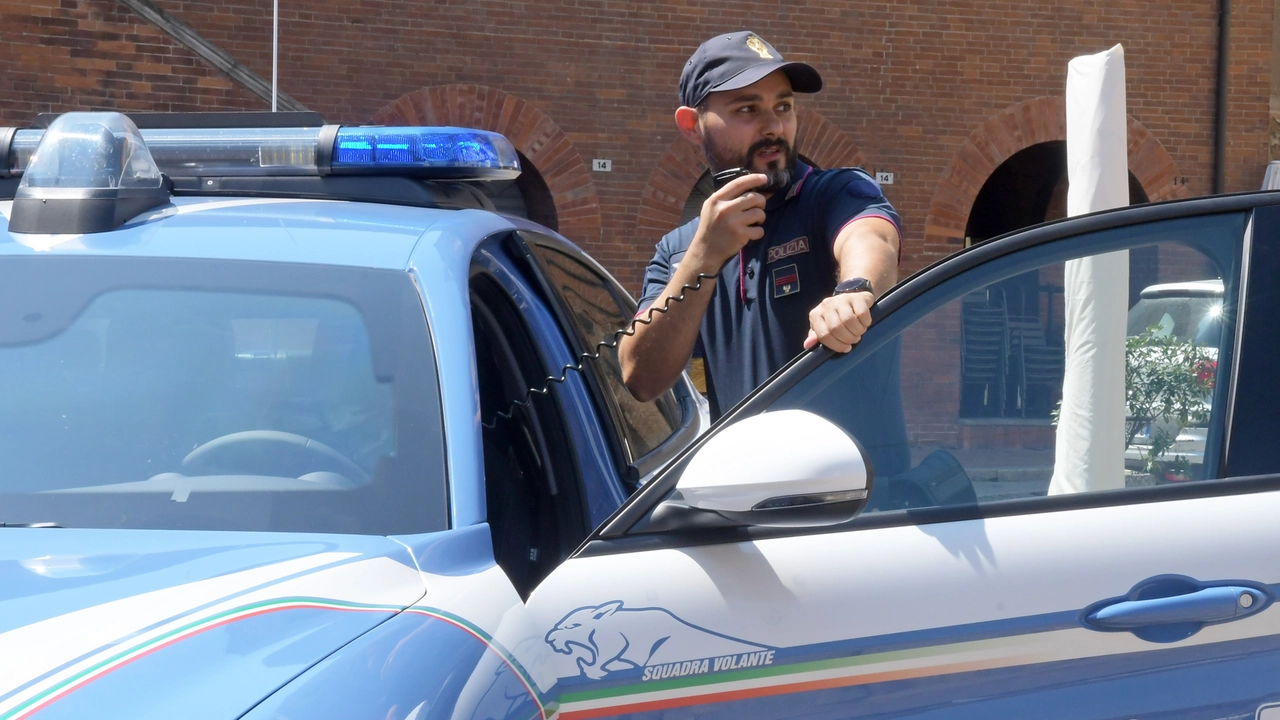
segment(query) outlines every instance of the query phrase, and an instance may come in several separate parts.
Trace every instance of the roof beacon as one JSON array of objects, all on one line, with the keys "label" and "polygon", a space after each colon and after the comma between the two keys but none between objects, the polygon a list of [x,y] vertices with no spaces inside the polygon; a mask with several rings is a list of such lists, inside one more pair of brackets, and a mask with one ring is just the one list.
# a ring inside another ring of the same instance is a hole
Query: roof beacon
[{"label": "roof beacon", "polygon": [[[435,180],[513,180],[521,174],[518,154],[508,139],[495,132],[453,127],[421,127],[353,126],[229,128],[157,128],[137,130],[129,123],[131,147],[144,145],[160,170],[170,178],[326,176],[331,175],[389,175]],[[106,123],[99,119],[115,113],[70,113],[54,121],[49,130],[0,128],[0,178],[23,175],[33,166],[32,150],[57,128],[65,128],[68,116],[76,122]],[[116,126],[112,126],[112,134],[122,135]],[[60,172],[56,163],[52,172]]]},{"label": "roof beacon", "polygon": [[[342,127],[336,129],[329,165],[330,173],[338,174],[419,174],[440,179],[482,179],[505,180],[515,179],[520,173],[518,156],[512,144],[502,135],[490,132],[452,127]],[[321,148],[329,146],[322,140]]]},{"label": "roof beacon", "polygon": [[169,186],[134,124],[123,114],[111,112],[74,112],[61,115],[45,132],[22,175],[22,179],[15,193],[8,229],[12,232],[51,234],[102,232],[112,230],[145,211],[170,202]]}]

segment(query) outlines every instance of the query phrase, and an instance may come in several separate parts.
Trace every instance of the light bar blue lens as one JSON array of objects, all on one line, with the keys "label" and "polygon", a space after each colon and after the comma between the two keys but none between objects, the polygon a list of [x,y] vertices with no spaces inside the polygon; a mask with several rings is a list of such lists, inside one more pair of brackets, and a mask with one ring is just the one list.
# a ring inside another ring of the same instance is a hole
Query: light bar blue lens
[{"label": "light bar blue lens", "polygon": [[385,163],[410,163],[413,159],[412,144],[409,136],[388,136],[377,139],[375,161]]},{"label": "light bar blue lens", "polygon": [[428,128],[394,127],[370,128],[345,128],[338,129],[331,166],[335,172],[379,171],[396,172],[413,169],[434,169],[431,175],[444,176],[453,173],[461,176],[515,177],[519,172],[518,156],[508,140],[499,134],[458,128]]},{"label": "light bar blue lens", "polygon": [[[141,136],[161,170],[172,177],[266,176],[322,175],[330,172],[349,175],[397,175],[433,179],[468,180],[511,180],[520,174],[519,156],[509,141],[500,134],[479,130],[445,127],[338,127],[328,168],[321,168],[321,128],[142,129]],[[43,135],[45,130],[18,130],[13,140],[7,169],[11,175],[23,175]]]},{"label": "light bar blue lens", "polygon": [[373,162],[374,150],[373,143],[362,137],[350,138],[352,137],[342,138],[340,133],[336,142],[333,163],[369,164]]}]

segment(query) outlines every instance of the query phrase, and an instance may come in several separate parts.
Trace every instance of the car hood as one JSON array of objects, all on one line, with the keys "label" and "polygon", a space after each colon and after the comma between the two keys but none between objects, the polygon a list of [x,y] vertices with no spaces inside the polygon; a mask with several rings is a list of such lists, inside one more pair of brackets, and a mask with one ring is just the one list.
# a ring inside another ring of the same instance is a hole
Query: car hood
[{"label": "car hood", "polygon": [[0,528],[0,719],[16,720],[40,711],[40,718],[99,715],[103,709],[131,717],[238,717],[298,674],[424,596],[423,580],[407,547],[383,537],[291,534]]}]

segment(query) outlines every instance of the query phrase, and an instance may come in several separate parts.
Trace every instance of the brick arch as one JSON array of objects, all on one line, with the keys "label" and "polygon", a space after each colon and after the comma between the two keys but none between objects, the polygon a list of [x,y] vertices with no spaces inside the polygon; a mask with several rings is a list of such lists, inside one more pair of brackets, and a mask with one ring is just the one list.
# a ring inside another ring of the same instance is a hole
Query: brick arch
[{"label": "brick arch", "polygon": [[[971,133],[944,173],[931,202],[925,230],[924,246],[919,253],[911,253],[914,267],[919,267],[961,249],[969,214],[980,190],[993,172],[1016,152],[1036,144],[1066,139],[1065,97],[1053,96],[1036,98],[1014,105],[995,115]],[[1185,186],[1174,183],[1178,175],[1176,163],[1159,141],[1139,122],[1130,117],[1127,121],[1128,167],[1152,202],[1184,197],[1189,194]]]},{"label": "brick arch", "polygon": [[450,84],[423,88],[403,95],[376,112],[371,122],[378,124],[397,124],[471,127],[501,133],[537,168],[551,193],[561,234],[592,252],[600,251],[602,233],[600,203],[587,165],[566,135],[551,118],[527,101],[498,89],[477,85]]},{"label": "brick arch", "polygon": [[[685,203],[698,180],[708,168],[699,149],[681,137],[670,146],[659,161],[643,191],[637,214],[637,236],[644,243],[656,242],[658,238],[675,228],[680,220]],[[817,112],[801,108],[798,113],[797,122],[796,151],[824,168],[858,166],[864,164],[865,160],[857,145],[844,133]]]}]

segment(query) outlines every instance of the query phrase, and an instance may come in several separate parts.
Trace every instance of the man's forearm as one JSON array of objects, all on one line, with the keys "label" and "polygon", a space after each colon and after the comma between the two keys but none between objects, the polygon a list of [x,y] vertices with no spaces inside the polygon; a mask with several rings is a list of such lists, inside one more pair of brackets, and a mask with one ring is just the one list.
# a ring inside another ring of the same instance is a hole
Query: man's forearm
[{"label": "man's forearm", "polygon": [[[675,385],[691,355],[715,282],[714,277],[725,263],[749,242],[763,237],[765,196],[751,190],[767,181],[766,175],[755,173],[733,180],[712,194],[703,204],[699,225],[681,261],[676,267],[663,293],[640,318],[652,320],[646,324],[636,323],[636,334],[624,338],[618,349],[624,382],[634,397],[642,401],[652,400]],[[700,286],[698,290],[683,288]],[[701,274],[713,276],[700,279]]]},{"label": "man's forearm", "polygon": [[877,298],[897,282],[898,249],[899,241],[896,228],[890,223],[878,218],[869,218],[853,224],[837,240],[835,251],[841,280],[862,276],[871,282]]},{"label": "man's forearm", "polygon": [[866,218],[848,224],[836,239],[833,250],[837,260],[840,281],[860,277],[871,281],[873,293],[853,292],[826,298],[810,312],[810,331],[804,343],[806,349],[813,348],[819,343],[837,352],[848,352],[861,338],[871,323],[870,309],[875,300],[896,282],[899,239],[896,226],[881,218]]},{"label": "man's forearm", "polygon": [[[638,320],[651,322],[636,322],[636,334],[623,338],[618,350],[624,383],[635,397],[642,401],[652,400],[673,386],[685,368],[695,346],[701,324],[716,280],[712,278],[702,278],[699,290],[684,289],[686,285],[693,287],[699,286],[699,272],[715,273],[687,258],[677,269],[661,296],[639,316]],[[683,290],[684,300],[677,301]]]}]

